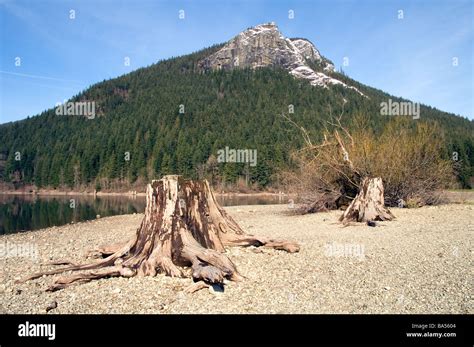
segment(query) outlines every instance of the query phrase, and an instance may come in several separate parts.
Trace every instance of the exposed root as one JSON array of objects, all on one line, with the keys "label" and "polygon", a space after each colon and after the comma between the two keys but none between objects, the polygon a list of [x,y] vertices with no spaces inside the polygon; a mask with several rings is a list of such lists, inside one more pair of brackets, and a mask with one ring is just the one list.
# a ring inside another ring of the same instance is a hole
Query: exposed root
[{"label": "exposed root", "polygon": [[195,281],[203,280],[208,283],[222,283],[225,278],[233,280],[240,280],[241,278],[235,266],[227,256],[221,253],[211,249],[207,249],[203,247],[194,239],[189,231],[183,228],[179,232],[183,246],[181,253],[182,261],[186,262],[187,261],[192,264],[192,276]]},{"label": "exposed root", "polygon": [[194,283],[186,288],[185,288],[183,292],[187,294],[190,294],[198,291],[202,289],[209,288],[210,285],[204,282],[205,281],[200,281],[195,283]]},{"label": "exposed root", "polygon": [[135,274],[133,270],[128,268],[124,268],[120,266],[114,266],[112,267],[108,267],[84,273],[79,273],[74,275],[68,276],[59,277],[46,291],[55,291],[64,288],[73,283],[85,283],[97,279],[108,277],[116,277],[120,276],[125,277],[131,277]]},{"label": "exposed root", "polygon": [[96,250],[93,250],[89,252],[89,256],[94,257],[101,257],[103,258],[111,255],[121,250],[126,244],[127,243],[114,243],[116,244],[106,245],[101,247]]},{"label": "exposed root", "polygon": [[268,248],[287,251],[289,253],[294,253],[299,252],[300,248],[298,244],[294,242],[281,240],[277,240],[271,239],[264,237],[260,237],[249,235],[244,236],[231,238],[226,240],[225,244],[231,246],[253,246],[258,247],[262,246]]}]

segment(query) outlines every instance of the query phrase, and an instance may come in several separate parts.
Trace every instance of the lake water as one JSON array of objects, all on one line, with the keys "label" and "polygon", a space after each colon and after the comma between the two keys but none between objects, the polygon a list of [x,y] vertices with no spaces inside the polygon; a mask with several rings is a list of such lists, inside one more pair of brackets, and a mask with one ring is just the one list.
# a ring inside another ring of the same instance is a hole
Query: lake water
[{"label": "lake water", "polygon": [[[94,197],[90,196],[43,196],[21,195],[0,195],[0,235],[30,230],[34,230],[76,222],[95,219],[98,214],[102,217],[125,214],[142,213],[145,208],[145,197],[109,196]],[[284,196],[216,196],[219,203],[223,206],[250,205],[257,205],[287,203],[288,198]]]}]

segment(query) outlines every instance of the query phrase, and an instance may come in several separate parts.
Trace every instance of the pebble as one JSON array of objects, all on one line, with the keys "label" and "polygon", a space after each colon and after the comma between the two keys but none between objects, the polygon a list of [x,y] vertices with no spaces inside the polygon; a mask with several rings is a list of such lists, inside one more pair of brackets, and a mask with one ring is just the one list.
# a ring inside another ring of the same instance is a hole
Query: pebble
[{"label": "pebble", "polygon": [[52,302],[47,306],[45,310],[47,311],[45,312],[48,312],[58,307],[58,305],[57,301],[54,301]]},{"label": "pebble", "polygon": [[224,293],[224,286],[220,284],[213,284],[208,287],[210,293],[217,295],[219,295]]}]

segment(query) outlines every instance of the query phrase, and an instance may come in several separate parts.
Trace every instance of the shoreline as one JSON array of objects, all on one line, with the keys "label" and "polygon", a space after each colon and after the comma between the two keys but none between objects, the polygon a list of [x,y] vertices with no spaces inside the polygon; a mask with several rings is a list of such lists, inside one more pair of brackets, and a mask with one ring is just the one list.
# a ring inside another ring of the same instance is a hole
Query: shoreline
[{"label": "shoreline", "polygon": [[[145,192],[94,192],[62,191],[35,191],[31,192],[25,191],[0,191],[0,195],[16,195],[39,196],[126,196],[133,197],[138,196],[143,197],[147,196]],[[295,194],[279,192],[281,193],[263,192],[242,193],[240,192],[214,192],[215,195],[220,196],[291,196]]]},{"label": "shoreline", "polygon": [[[66,196],[105,197],[110,196],[135,198],[136,197],[147,197],[145,192],[128,191],[126,192],[97,192],[83,191],[39,190],[40,191],[33,190],[29,191],[25,190],[7,190],[1,191],[0,189],[0,196],[37,196],[41,197],[56,196]],[[447,203],[474,204],[474,189],[450,190],[443,190],[444,195],[447,199]],[[222,192],[214,191],[214,195],[221,197],[289,197],[294,198],[297,194],[293,193],[279,192],[278,193],[265,191],[244,193],[240,192]]]}]

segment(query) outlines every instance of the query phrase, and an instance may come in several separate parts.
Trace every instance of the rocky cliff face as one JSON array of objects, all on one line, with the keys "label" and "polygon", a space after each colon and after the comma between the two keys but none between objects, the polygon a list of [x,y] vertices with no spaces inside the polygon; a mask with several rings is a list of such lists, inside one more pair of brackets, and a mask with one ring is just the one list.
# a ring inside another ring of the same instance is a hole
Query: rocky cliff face
[{"label": "rocky cliff face", "polygon": [[[353,89],[360,94],[363,94],[355,88],[350,86],[326,74],[334,71],[334,65],[328,59],[324,58],[313,44],[308,40],[300,38],[290,39],[283,36],[274,22],[256,26],[252,28],[245,30],[229,41],[220,50],[201,61],[200,66],[204,69],[208,70],[221,69],[230,70],[236,68],[255,68],[271,66],[279,66],[285,68],[296,78],[307,79],[312,85],[326,87],[332,84],[339,84],[345,87]],[[321,71],[316,71],[309,66],[307,62],[314,62],[321,66]]]}]

